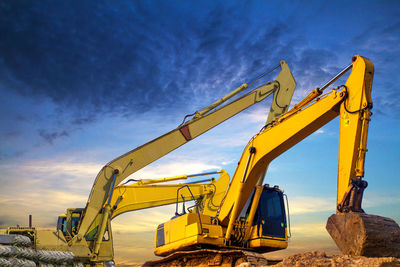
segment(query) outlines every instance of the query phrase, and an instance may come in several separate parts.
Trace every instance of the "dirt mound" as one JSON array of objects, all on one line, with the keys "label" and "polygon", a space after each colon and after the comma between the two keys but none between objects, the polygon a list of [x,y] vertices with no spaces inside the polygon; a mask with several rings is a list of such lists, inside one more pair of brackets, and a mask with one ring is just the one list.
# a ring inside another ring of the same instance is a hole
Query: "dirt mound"
[{"label": "dirt mound", "polygon": [[328,267],[342,267],[353,266],[376,267],[400,267],[400,259],[392,257],[386,257],[374,258],[359,256],[339,255],[327,256],[324,251],[311,251],[313,252],[308,252],[296,254],[285,258],[279,263],[273,266],[286,267],[303,267],[309,266]]}]

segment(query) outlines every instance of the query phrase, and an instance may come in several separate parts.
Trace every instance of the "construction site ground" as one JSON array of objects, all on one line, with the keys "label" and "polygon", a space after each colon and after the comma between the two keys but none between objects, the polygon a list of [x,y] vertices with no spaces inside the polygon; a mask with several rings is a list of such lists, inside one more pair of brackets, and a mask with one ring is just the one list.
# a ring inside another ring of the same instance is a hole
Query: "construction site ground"
[{"label": "construction site ground", "polygon": [[376,267],[390,267],[388,266],[400,267],[400,259],[392,257],[366,257],[360,256],[338,255],[333,255],[329,256],[323,251],[310,251],[312,252],[307,252],[295,254],[284,258],[281,260],[275,260],[269,261],[269,266],[290,267],[304,267],[308,266],[329,267],[342,267],[353,266]]}]

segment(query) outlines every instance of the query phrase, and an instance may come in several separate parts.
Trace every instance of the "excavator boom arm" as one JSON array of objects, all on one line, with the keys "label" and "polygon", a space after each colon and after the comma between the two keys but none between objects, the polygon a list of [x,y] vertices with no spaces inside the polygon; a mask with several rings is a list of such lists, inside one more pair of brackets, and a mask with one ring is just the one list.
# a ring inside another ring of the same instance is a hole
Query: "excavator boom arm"
[{"label": "excavator boom arm", "polygon": [[[271,161],[326,124],[340,114],[340,132],[338,186],[338,203],[342,201],[346,191],[350,189],[351,180],[356,178],[356,166],[363,166],[365,147],[366,138],[368,127],[363,121],[364,114],[369,112],[372,103],[370,96],[373,74],[373,64],[367,59],[356,55],[353,59],[352,71],[342,91],[333,90],[330,94],[319,96],[321,92],[316,94],[302,105],[295,107],[280,118],[272,125],[252,138],[246,147],[239,162],[226,196],[219,212],[218,218],[222,225],[232,224],[236,219],[264,171]],[[364,141],[360,147],[360,140]],[[229,236],[229,227],[226,235]],[[361,134],[365,137],[360,138]]]}]

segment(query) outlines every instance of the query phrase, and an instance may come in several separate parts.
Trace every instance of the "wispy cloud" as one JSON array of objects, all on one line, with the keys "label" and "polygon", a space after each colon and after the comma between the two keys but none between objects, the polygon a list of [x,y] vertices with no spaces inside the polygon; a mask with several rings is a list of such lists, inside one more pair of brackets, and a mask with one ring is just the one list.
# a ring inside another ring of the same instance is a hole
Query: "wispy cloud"
[{"label": "wispy cloud", "polygon": [[65,158],[58,158],[60,159],[43,160],[28,162],[25,164],[19,166],[24,173],[29,171],[34,172],[36,176],[41,176],[45,174],[52,176],[56,176],[61,174],[75,176],[75,177],[82,176],[86,177],[90,176],[94,177],[102,167],[101,165],[92,162],[78,161],[77,159]]},{"label": "wispy cloud", "polygon": [[[84,207],[87,200],[91,185],[100,166],[89,162],[74,162],[64,158],[63,161],[59,159],[37,161],[19,162],[16,164],[4,164],[0,165],[2,172],[0,179],[3,185],[0,189],[2,197],[0,201],[0,216],[8,218],[9,223],[16,224],[23,224],[26,220],[28,214],[33,214],[35,227],[55,227],[55,222],[58,214],[65,212],[67,208],[78,207]],[[10,177],[15,177],[12,179],[7,179]]]},{"label": "wispy cloud", "polygon": [[[400,202],[400,195],[393,193],[383,193],[383,191],[380,195],[378,192],[368,192],[366,197],[363,198],[363,207],[368,208],[372,208],[376,207],[385,206],[392,204],[399,204]],[[396,212],[399,213],[396,215],[400,216],[400,211]]]},{"label": "wispy cloud", "polygon": [[290,197],[289,195],[290,213],[293,214],[297,214],[312,213],[326,211],[330,211],[334,212],[336,208],[335,205],[336,201],[337,200],[326,197],[318,197],[300,196],[296,196]]}]

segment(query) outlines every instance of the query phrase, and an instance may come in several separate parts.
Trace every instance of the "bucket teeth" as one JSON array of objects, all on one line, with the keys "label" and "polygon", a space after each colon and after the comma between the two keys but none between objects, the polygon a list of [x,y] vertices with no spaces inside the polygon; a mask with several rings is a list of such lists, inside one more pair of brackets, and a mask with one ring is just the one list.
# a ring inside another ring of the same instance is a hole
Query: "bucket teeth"
[{"label": "bucket teeth", "polygon": [[359,256],[376,257],[395,257],[400,258],[400,229],[398,224],[393,220],[389,218],[380,216],[353,212],[354,213],[334,214],[329,217],[326,226],[327,230],[343,254]]}]

